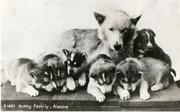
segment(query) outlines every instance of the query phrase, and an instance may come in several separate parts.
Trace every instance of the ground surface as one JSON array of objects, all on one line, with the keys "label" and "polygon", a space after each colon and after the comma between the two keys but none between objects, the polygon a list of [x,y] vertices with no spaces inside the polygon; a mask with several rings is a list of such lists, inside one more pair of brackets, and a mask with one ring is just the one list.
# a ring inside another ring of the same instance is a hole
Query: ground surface
[{"label": "ground surface", "polygon": [[180,89],[176,87],[176,85],[175,84],[171,84],[167,89],[159,91],[160,92],[150,92],[151,96],[151,100],[144,101],[140,100],[138,93],[139,92],[135,92],[131,94],[131,99],[126,101],[123,101],[119,99],[119,97],[112,94],[108,94],[106,95],[107,99],[105,102],[101,103],[96,102],[94,98],[91,95],[87,94],[86,89],[82,88],[73,92],[65,93],[65,94],[57,92],[58,91],[50,93],[44,91],[40,91],[40,95],[37,97],[32,97],[28,95],[23,93],[19,93],[15,92],[15,87],[11,86],[9,82],[8,82],[1,87],[1,100],[2,100],[1,104],[2,110],[164,110],[162,111],[169,110],[180,110]]}]

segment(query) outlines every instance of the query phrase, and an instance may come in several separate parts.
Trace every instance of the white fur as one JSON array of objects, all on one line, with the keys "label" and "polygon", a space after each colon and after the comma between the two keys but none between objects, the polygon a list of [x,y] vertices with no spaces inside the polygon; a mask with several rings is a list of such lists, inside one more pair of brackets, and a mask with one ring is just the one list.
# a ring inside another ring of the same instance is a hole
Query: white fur
[{"label": "white fur", "polygon": [[68,77],[66,80],[67,83],[66,84],[67,88],[72,91],[73,90],[74,90],[76,86],[74,81],[72,77]]},{"label": "white fur", "polygon": [[29,94],[31,96],[38,96],[39,95],[39,91],[38,91],[31,86],[28,85],[24,90],[23,92]]},{"label": "white fur", "polygon": [[110,93],[112,90],[112,85],[113,85],[115,81],[115,77],[112,84],[108,85],[104,85],[100,86],[97,82],[98,81],[96,81],[92,78],[90,76],[90,80],[88,84],[87,91],[88,93],[95,97],[97,101],[102,102],[106,99],[105,95],[106,93]]}]

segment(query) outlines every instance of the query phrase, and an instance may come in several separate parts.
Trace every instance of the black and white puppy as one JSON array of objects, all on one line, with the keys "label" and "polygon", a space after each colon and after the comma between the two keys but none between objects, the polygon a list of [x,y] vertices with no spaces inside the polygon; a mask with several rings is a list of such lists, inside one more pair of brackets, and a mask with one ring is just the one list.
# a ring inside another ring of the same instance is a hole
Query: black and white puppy
[{"label": "black and white puppy", "polygon": [[145,58],[141,58],[143,59],[139,60],[135,58],[128,58],[118,64],[116,70],[117,68],[116,73],[117,77],[116,84],[113,90],[114,94],[119,95],[122,100],[125,100],[130,99],[130,94],[129,92],[135,91],[139,84],[140,87],[139,90],[140,94],[140,98],[143,100],[146,100],[150,98],[150,94],[148,92],[148,88],[151,88],[151,91],[156,91],[167,88],[169,85],[171,68],[170,68],[169,64],[166,64],[166,63],[156,59],[149,57]]},{"label": "black and white puppy", "polygon": [[116,78],[115,73],[115,65],[113,61],[108,56],[104,54],[101,54],[94,58],[93,58],[89,64],[89,81],[87,89],[87,92],[96,98],[97,101],[102,102],[106,99],[105,95],[106,93],[110,93],[112,90],[112,86],[114,83]]},{"label": "black and white puppy", "polygon": [[[63,52],[66,57],[66,61],[65,59],[64,64],[67,70],[68,78],[66,80],[66,85],[69,90],[74,90],[78,85],[79,84],[80,86],[84,86],[86,83],[87,76],[86,73],[86,68],[85,70],[87,63],[87,54],[77,50],[74,50],[70,51],[66,49],[63,49]],[[75,84],[75,81],[78,81],[78,84]]]},{"label": "black and white puppy", "polygon": [[44,89],[50,92],[54,88],[57,86],[55,84],[52,80],[51,82],[50,76],[51,72],[48,68],[43,65],[41,65],[30,59],[26,58],[20,58],[15,60],[10,63],[7,69],[7,73],[6,75],[9,80],[10,80],[11,84],[11,85],[16,86],[16,90],[17,92],[21,92],[26,93],[32,96],[36,96],[39,95],[39,91],[35,89]]},{"label": "black and white puppy", "polygon": [[41,61],[44,65],[50,69],[52,73],[51,76],[51,80],[53,80],[57,86],[58,87],[56,88],[61,90],[61,92],[65,92],[67,91],[67,87],[65,86],[67,75],[68,77],[66,68],[63,63],[63,59],[61,59],[58,55],[52,54],[47,54],[49,55],[44,56],[42,60]]},{"label": "black and white puppy", "polygon": [[171,67],[171,60],[168,54],[165,53],[162,48],[161,48],[156,44],[155,40],[155,36],[156,36],[154,32],[150,29],[144,29],[137,31],[138,35],[135,39],[134,42],[134,50],[133,50],[135,57],[150,57],[161,60],[162,61],[170,65]]}]

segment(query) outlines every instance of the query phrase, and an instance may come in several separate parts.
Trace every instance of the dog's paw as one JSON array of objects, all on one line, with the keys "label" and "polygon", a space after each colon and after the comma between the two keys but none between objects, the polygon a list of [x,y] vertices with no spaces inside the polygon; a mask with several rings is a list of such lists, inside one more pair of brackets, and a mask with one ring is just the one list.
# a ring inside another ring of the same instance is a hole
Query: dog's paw
[{"label": "dog's paw", "polygon": [[74,80],[72,78],[68,78],[67,81],[66,85],[69,90],[73,91],[74,90],[76,86]]},{"label": "dog's paw", "polygon": [[140,93],[140,98],[143,100],[148,100],[150,98],[150,94],[148,93],[142,93],[141,95]]},{"label": "dog's paw", "polygon": [[32,87],[30,86],[28,86],[28,88],[27,86],[23,92],[29,94],[31,96],[38,96],[39,95],[39,91],[38,91]]},{"label": "dog's paw", "polygon": [[67,92],[67,87],[65,86],[63,86],[61,90],[62,94],[63,93]]},{"label": "dog's paw", "polygon": [[107,93],[110,93],[112,90],[112,86],[108,86],[107,89]]},{"label": "dog's paw", "polygon": [[157,85],[153,85],[151,88],[151,91],[157,91],[163,88],[162,87],[162,86],[158,84],[155,84]]},{"label": "dog's paw", "polygon": [[95,95],[96,100],[100,102],[103,102],[106,98],[104,94],[100,94],[96,96]]},{"label": "dog's paw", "polygon": [[121,90],[120,99],[122,100],[126,100],[130,99],[130,95],[129,91],[123,90],[122,92]]},{"label": "dog's paw", "polygon": [[38,96],[39,95],[39,91],[35,90],[33,92],[32,90],[29,94],[32,96]]},{"label": "dog's paw", "polygon": [[82,79],[79,79],[78,82],[80,86],[84,86],[86,84],[86,80]]}]

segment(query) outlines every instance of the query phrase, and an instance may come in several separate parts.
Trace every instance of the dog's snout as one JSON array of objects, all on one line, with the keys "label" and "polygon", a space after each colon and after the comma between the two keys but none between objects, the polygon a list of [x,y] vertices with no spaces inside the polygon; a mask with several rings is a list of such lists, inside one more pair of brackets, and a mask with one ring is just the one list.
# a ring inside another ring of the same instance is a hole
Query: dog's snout
[{"label": "dog's snout", "polygon": [[148,50],[152,50],[154,48],[152,46],[148,46]]},{"label": "dog's snout", "polygon": [[121,49],[121,45],[119,44],[115,45],[114,46],[115,50],[118,51]]},{"label": "dog's snout", "polygon": [[128,88],[128,91],[132,91],[132,88]]},{"label": "dog's snout", "polygon": [[72,75],[74,71],[73,70],[69,70],[69,74]]}]

